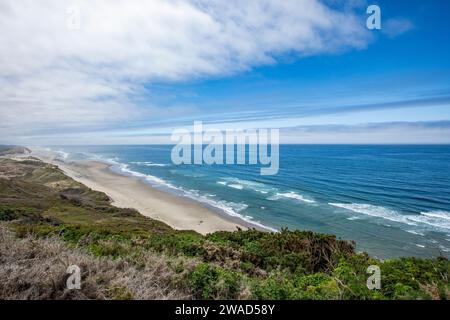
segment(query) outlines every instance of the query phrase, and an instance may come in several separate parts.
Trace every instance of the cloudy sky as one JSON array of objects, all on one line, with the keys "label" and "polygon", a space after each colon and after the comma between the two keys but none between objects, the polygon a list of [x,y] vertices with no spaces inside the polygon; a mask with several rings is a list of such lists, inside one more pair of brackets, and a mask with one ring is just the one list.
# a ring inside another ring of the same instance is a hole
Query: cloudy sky
[{"label": "cloudy sky", "polygon": [[[282,142],[295,143],[450,143],[450,3],[446,1],[287,0],[280,1],[198,0],[84,0],[0,0],[0,142],[29,145],[72,144],[166,143],[173,129],[192,126],[193,121],[202,121],[211,128],[281,128]],[[378,3],[382,12],[382,30],[366,29],[367,6]]]}]

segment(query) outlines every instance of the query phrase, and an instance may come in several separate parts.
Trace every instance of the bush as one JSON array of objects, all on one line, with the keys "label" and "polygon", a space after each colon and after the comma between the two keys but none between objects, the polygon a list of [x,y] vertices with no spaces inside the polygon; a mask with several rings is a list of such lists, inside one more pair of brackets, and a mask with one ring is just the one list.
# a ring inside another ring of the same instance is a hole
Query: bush
[{"label": "bush", "polygon": [[297,230],[291,231],[284,229],[277,233],[270,233],[253,230],[231,232],[218,232],[207,236],[207,239],[221,245],[228,246],[242,251],[242,261],[249,262],[256,266],[269,272],[276,269],[288,269],[291,273],[300,274],[328,271],[332,270],[338,262],[339,257],[354,254],[354,244],[346,241],[337,240],[335,236],[319,234]]},{"label": "bush", "polygon": [[285,274],[275,273],[270,276],[266,279],[254,279],[251,284],[252,299],[275,300],[283,300],[294,299],[295,295],[295,287],[292,281],[289,281]]},{"label": "bush", "polygon": [[201,245],[203,241],[202,236],[197,233],[189,231],[179,231],[166,234],[154,234],[150,236],[147,245],[150,248],[159,252],[164,252],[175,255],[182,253],[186,255],[191,256],[201,255],[204,251]]},{"label": "bush", "polygon": [[241,275],[236,272],[226,270],[208,263],[200,263],[193,271],[190,276],[190,281],[194,289],[194,293],[198,298],[205,299],[238,299],[241,289]]},{"label": "bush", "polygon": [[432,284],[438,288],[441,298],[447,298],[446,288],[449,288],[449,281],[448,276],[450,272],[450,262],[445,258],[438,258],[433,260],[410,257],[408,258],[401,258],[397,260],[391,260],[387,261],[381,265],[381,270],[383,282],[383,291],[386,296],[396,299],[405,299],[430,298],[430,294],[424,290],[425,284]]}]

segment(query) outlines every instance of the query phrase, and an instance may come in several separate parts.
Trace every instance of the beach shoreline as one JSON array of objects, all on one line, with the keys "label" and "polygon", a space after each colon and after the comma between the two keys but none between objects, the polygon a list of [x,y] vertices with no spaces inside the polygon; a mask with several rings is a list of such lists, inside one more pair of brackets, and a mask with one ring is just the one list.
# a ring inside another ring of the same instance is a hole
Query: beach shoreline
[{"label": "beach shoreline", "polygon": [[58,166],[62,171],[73,179],[85,185],[94,190],[103,192],[109,196],[114,206],[135,209],[143,215],[153,219],[161,221],[178,230],[193,230],[202,234],[212,233],[218,231],[235,231],[239,228],[243,230],[250,228],[263,229],[236,217],[228,216],[215,211],[194,200],[157,189],[138,178],[130,175],[122,174],[112,170],[112,164],[95,160],[75,160],[65,161],[59,158],[56,152],[38,148],[30,148],[31,152],[25,156],[33,156],[45,162]]}]

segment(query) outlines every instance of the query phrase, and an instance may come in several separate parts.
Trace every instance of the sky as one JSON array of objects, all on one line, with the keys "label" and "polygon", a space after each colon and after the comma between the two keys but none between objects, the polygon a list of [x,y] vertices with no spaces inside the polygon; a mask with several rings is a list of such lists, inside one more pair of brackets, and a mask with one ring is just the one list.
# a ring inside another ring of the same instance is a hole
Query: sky
[{"label": "sky", "polygon": [[[393,1],[355,0],[285,0],[281,1],[195,0],[176,1],[168,0],[70,0],[0,0],[0,143],[28,145],[103,144],[138,144],[169,143],[172,130],[192,127],[194,121],[203,121],[205,128],[226,129],[280,128],[282,143],[450,143],[450,2],[439,0],[397,0]],[[369,30],[366,26],[368,6],[374,4],[381,8],[381,30]]]}]

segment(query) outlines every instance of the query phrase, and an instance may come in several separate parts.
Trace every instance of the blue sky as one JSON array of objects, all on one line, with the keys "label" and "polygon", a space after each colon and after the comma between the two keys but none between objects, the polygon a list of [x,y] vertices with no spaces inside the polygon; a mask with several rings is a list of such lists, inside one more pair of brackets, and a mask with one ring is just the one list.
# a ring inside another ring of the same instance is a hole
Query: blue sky
[{"label": "blue sky", "polygon": [[[193,121],[203,121],[207,126],[217,128],[280,128],[282,141],[289,143],[450,143],[450,2],[437,0],[351,1],[330,0],[326,1],[300,0],[288,2],[291,7],[278,8],[274,1],[269,5],[264,1],[245,9],[246,17],[219,1],[195,6],[188,1],[182,3],[169,1],[148,10],[173,20],[170,24],[156,23],[136,32],[133,25],[121,22],[120,27],[109,25],[100,32],[93,28],[83,28],[83,21],[93,21],[98,12],[102,12],[102,1],[97,1],[98,7],[87,7],[81,0],[81,31],[69,33],[58,31],[47,41],[36,41],[36,49],[43,55],[35,57],[10,41],[0,51],[0,60],[12,56],[22,68],[12,68],[10,62],[1,61],[0,83],[6,84],[0,92],[0,114],[9,121],[0,125],[3,137],[0,142],[29,144],[140,143],[164,143],[173,129],[192,126]],[[382,29],[370,31],[365,28],[366,9],[369,4],[379,4],[382,15]],[[18,29],[13,20],[5,21],[1,32],[20,33],[24,40],[30,40],[34,32],[53,32],[55,25],[36,31],[31,21],[29,29]],[[118,8],[118,12],[129,12],[128,19],[147,21],[144,16],[134,16],[146,9]],[[94,43],[99,36],[109,51],[102,52]],[[64,8],[49,0],[56,6],[43,13],[50,16]],[[24,8],[11,7],[10,11],[20,15]],[[112,12],[113,19],[125,19]],[[123,42],[116,44],[115,36]],[[89,42],[82,43],[88,37],[92,37]],[[43,59],[47,64],[36,64]]]}]

